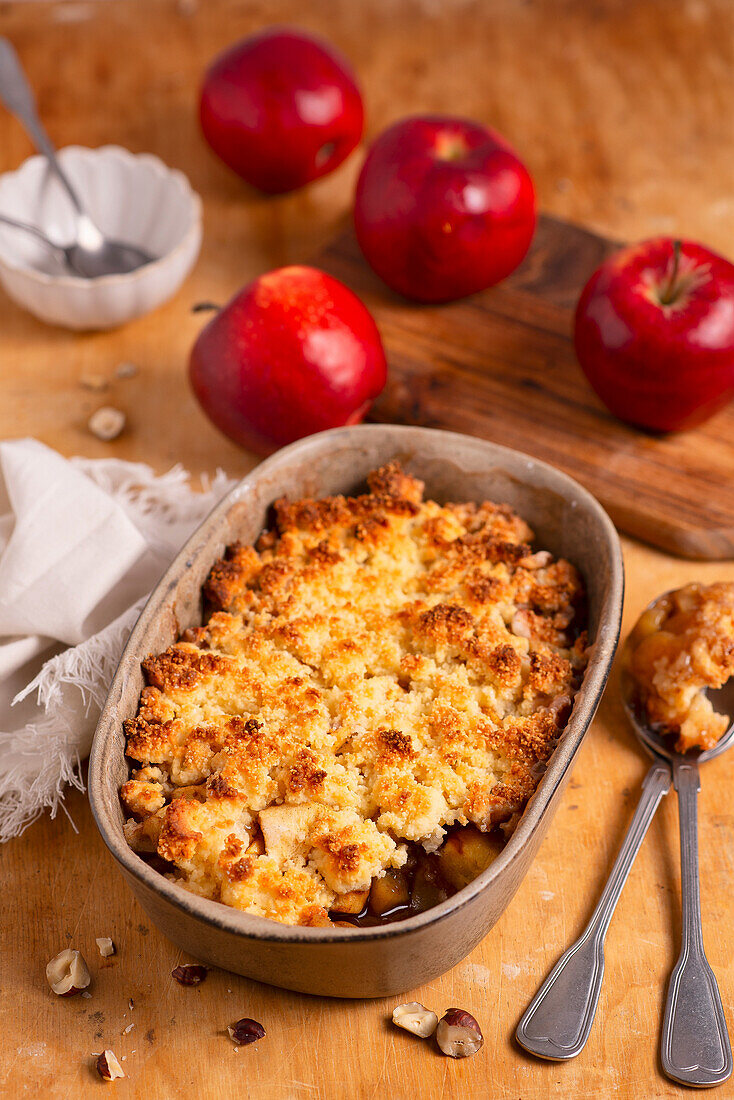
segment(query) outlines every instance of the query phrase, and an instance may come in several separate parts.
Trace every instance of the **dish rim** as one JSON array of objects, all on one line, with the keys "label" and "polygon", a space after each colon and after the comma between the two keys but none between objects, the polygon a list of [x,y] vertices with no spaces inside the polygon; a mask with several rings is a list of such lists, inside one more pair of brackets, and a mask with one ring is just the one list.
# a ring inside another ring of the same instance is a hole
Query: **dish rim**
[{"label": "dish rim", "polygon": [[[124,648],[95,731],[90,757],[88,787],[92,814],[103,841],[124,872],[186,914],[224,932],[248,939],[279,943],[321,944],[378,941],[418,932],[449,917],[475,900],[498,879],[531,841],[565,776],[591,723],[607,681],[620,634],[624,591],[624,566],[618,534],[606,512],[592,494],[564,472],[525,453],[475,437],[439,429],[399,425],[373,424],[334,429],[300,439],[265,459],[231,489],[184,544],[148,598]],[[104,797],[103,774],[107,731],[116,718],[114,696],[126,663],[132,658],[140,660],[141,647],[138,639],[147,625],[150,609],[177,588],[187,563],[193,560],[204,531],[216,526],[221,517],[248,494],[252,482],[266,476],[271,468],[294,456],[306,463],[309,450],[330,436],[334,441],[385,428],[472,441],[490,447],[500,467],[505,456],[522,459],[526,471],[516,479],[530,485],[535,472],[547,472],[572,492],[587,514],[595,517],[610,551],[609,593],[598,624],[591,661],[591,677],[579,711],[576,705],[549,761],[547,769],[529,801],[516,828],[497,859],[474,880],[451,897],[425,912],[383,926],[342,928],[289,925],[240,910],[190,892],[156,872],[130,848],[113,819],[113,810]]]}]

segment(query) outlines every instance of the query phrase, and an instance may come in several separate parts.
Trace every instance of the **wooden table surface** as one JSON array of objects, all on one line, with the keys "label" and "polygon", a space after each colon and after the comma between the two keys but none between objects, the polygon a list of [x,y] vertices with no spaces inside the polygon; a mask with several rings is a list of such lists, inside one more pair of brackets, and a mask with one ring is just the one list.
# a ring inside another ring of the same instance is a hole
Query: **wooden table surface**
[{"label": "wooden table surface", "polygon": [[[529,162],[544,209],[624,239],[677,231],[734,254],[734,159],[730,111],[734,95],[734,6],[727,0],[557,0],[179,0],[68,0],[62,3],[1,3],[0,33],[11,36],[31,73],[50,132],[59,145],[116,143],[153,152],[186,172],[205,202],[205,242],[197,270],[169,306],[112,334],[76,335],[43,326],[0,297],[0,437],[35,436],[67,454],[114,455],[146,461],[161,471],[180,460],[197,474],[222,465],[231,475],[244,474],[256,460],[219,436],[197,410],[184,379],[187,350],[203,321],[189,310],[200,299],[222,301],[260,270],[316,254],[346,218],[362,153],[301,194],[270,200],[252,193],[211,156],[198,134],[195,111],[198,76],[207,60],[226,43],[269,22],[295,21],[328,35],[352,57],[365,88],[369,136],[403,113],[438,109],[476,117],[504,131]],[[113,1047],[129,1077],[111,1086],[121,1098],[248,1097],[254,1100],[408,1098],[666,1097],[684,1093],[660,1076],[657,1053],[665,981],[677,953],[680,929],[677,812],[670,797],[654,822],[611,927],[599,1015],[585,1052],[569,1065],[543,1064],[523,1055],[512,1041],[515,1024],[542,976],[587,920],[629,820],[647,764],[624,726],[613,677],[549,836],[509,909],[471,958],[413,995],[439,1011],[453,1004],[473,1010],[483,1026],[486,1046],[477,1057],[456,1063],[387,1024],[396,997],[384,1002],[329,1001],[287,993],[215,970],[198,989],[183,989],[169,977],[181,954],[145,919],[104,851],[83,795],[67,797],[68,817],[39,821],[2,850],[2,900],[0,1095],[60,1098],[99,1095],[90,1052]],[[702,895],[706,946],[734,1027],[734,815],[726,784],[734,779],[734,754],[706,767],[701,802]],[[734,564],[687,564],[625,540],[628,587],[625,627],[655,593],[691,580],[734,579]],[[44,963],[68,943],[84,951],[93,972],[92,998],[56,999],[45,984]],[[102,402],[125,409],[130,428],[114,446],[95,441],[84,428],[89,414]],[[0,171],[15,167],[31,150],[18,124],[0,113]],[[236,1054],[224,1028],[245,1014],[263,1022],[268,1038]],[[98,395],[79,385],[85,375],[110,376],[120,361],[135,362],[139,373]],[[93,939],[108,934],[119,945],[116,958],[99,960]],[[718,1095],[734,1095],[731,1081]]]}]

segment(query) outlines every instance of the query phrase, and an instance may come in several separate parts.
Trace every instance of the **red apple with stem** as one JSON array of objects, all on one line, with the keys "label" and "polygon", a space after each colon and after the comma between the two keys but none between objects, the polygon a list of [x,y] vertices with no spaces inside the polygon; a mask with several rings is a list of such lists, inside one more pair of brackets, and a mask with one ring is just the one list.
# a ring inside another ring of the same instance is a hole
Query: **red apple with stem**
[{"label": "red apple with stem", "polygon": [[200,119],[203,133],[215,153],[250,184],[264,192],[275,194],[293,190],[334,170],[357,145],[363,132],[364,114],[361,95],[353,73],[346,59],[325,41],[301,30],[274,27],[242,40],[217,57],[207,71],[200,97]]},{"label": "red apple with stem", "polygon": [[463,297],[499,282],[518,266],[530,246],[536,221],[534,188],[529,172],[511,148],[497,133],[475,122],[447,116],[417,116],[400,120],[380,135],[370,149],[358,181],[355,204],[355,227],[360,247],[373,269],[391,288],[410,299],[425,302],[441,302]]},{"label": "red apple with stem", "polygon": [[264,274],[245,287],[203,328],[192,350],[189,369],[192,388],[204,411],[219,429],[242,446],[264,454],[311,433],[360,421],[386,383],[386,362],[381,340],[372,316],[356,295],[338,280],[312,267],[290,266]]},{"label": "red apple with stem", "polygon": [[607,407],[620,419],[650,430],[664,432],[688,429],[703,423],[734,396],[734,264],[697,243],[662,238],[650,240],[616,253],[596,270],[582,292],[576,311],[574,339],[578,360],[591,385]]}]

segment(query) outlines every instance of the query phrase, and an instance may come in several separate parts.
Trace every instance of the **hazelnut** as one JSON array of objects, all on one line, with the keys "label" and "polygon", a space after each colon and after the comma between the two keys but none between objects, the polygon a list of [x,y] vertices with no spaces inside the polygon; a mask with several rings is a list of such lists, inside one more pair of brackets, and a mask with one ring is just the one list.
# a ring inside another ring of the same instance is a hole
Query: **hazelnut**
[{"label": "hazelnut", "polygon": [[90,984],[91,979],[86,963],[79,951],[67,948],[55,956],[46,966],[46,976],[52,991],[59,996],[71,996],[81,992]]},{"label": "hazelnut", "polygon": [[134,377],[138,372],[138,368],[133,362],[120,362],[115,369],[115,376],[119,379],[128,379]]},{"label": "hazelnut", "polygon": [[426,1038],[433,1034],[436,1029],[438,1022],[437,1014],[418,1002],[408,1002],[395,1007],[392,1016],[392,1020],[395,1025],[412,1033],[422,1038]]},{"label": "hazelnut", "polygon": [[108,381],[101,375],[91,374],[93,375],[83,375],[80,379],[80,385],[84,388],[93,391],[100,392],[106,390],[108,387]]},{"label": "hazelnut", "polygon": [[206,979],[208,972],[208,967],[196,964],[185,964],[175,967],[172,971],[172,977],[180,984],[186,986],[192,986],[200,984]]},{"label": "hazelnut", "polygon": [[454,1058],[462,1058],[475,1054],[483,1044],[483,1036],[480,1028],[476,1020],[469,1012],[456,1008],[449,1008],[437,1025],[436,1038],[439,1047],[444,1054]]},{"label": "hazelnut", "polygon": [[265,1029],[261,1024],[250,1018],[242,1018],[227,1028],[230,1037],[235,1044],[239,1046],[253,1043],[265,1036]]},{"label": "hazelnut", "polygon": [[102,1079],[106,1081],[112,1081],[119,1078],[124,1078],[125,1075],[120,1064],[113,1051],[106,1049],[97,1058],[96,1065],[97,1071]]},{"label": "hazelnut", "polygon": [[102,406],[93,413],[88,422],[88,429],[95,437],[103,441],[111,441],[117,438],[124,429],[126,421],[125,414],[121,411],[111,406]]},{"label": "hazelnut", "polygon": [[116,954],[116,948],[114,943],[110,937],[98,937],[96,940],[100,956],[104,958],[112,956]]}]

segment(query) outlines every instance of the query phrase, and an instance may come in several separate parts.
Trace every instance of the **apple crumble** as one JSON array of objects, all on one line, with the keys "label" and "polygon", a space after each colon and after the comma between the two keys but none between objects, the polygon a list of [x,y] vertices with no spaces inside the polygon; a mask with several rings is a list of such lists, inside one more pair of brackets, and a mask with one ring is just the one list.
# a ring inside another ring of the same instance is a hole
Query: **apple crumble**
[{"label": "apple crumble", "polygon": [[127,754],[136,766],[121,791],[128,843],[167,875],[194,893],[288,924],[321,925],[425,908],[465,885],[495,857],[535,788],[569,713],[587,661],[584,586],[574,566],[530,545],[534,534],[507,504],[440,504],[423,498],[423,484],[392,463],[371,474],[363,496],[276,501],[273,526],[252,546],[234,545],[212,569],[204,587],[206,625],[188,631],[167,651],[142,662],[147,682],[136,717],[126,720]]},{"label": "apple crumble", "polygon": [[641,615],[629,638],[627,648],[627,668],[633,680],[638,704],[645,719],[652,727],[677,737],[676,750],[683,753],[695,747],[706,749],[713,747],[729,726],[730,718],[716,712],[705,694],[706,688],[720,688],[734,672],[734,583],[721,582],[709,585],[691,584],[662,596]]}]

